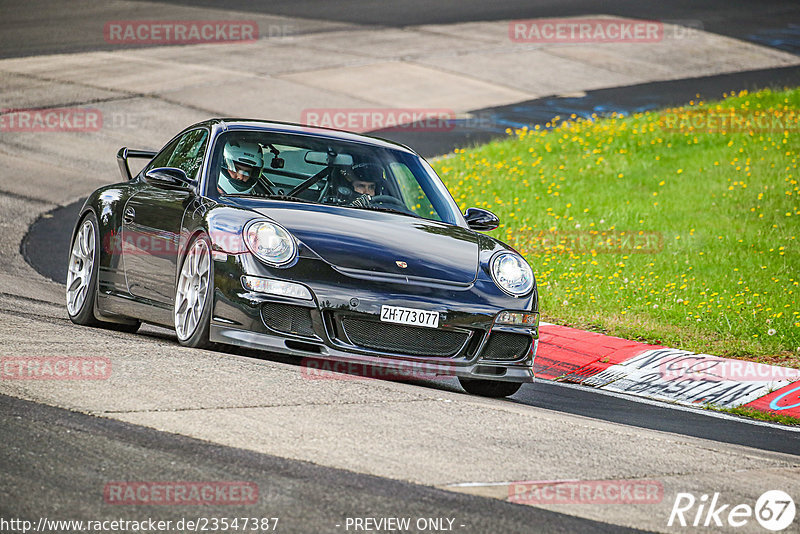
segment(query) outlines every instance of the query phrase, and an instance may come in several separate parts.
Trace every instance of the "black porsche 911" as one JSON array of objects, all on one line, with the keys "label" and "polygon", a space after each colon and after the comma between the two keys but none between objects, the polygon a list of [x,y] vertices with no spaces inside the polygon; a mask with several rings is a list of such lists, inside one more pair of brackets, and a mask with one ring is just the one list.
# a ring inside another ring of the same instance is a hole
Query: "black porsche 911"
[{"label": "black porsche 911", "polygon": [[[472,207],[463,214],[429,163],[405,146],[367,136],[309,126],[250,120],[214,119],[188,127],[158,152],[122,148],[117,156],[123,182],[99,188],[86,199],[73,232],[66,292],[68,314],[74,323],[136,332],[142,321],[175,329],[180,344],[196,348],[228,344],[317,359],[392,367],[398,364],[423,365],[428,372],[457,376],[466,392],[498,397],[514,394],[523,382],[530,382],[538,335],[538,299],[534,276],[527,262],[512,248],[480,232],[495,229],[500,221],[490,212]],[[141,172],[132,177],[128,158],[149,159]]]}]

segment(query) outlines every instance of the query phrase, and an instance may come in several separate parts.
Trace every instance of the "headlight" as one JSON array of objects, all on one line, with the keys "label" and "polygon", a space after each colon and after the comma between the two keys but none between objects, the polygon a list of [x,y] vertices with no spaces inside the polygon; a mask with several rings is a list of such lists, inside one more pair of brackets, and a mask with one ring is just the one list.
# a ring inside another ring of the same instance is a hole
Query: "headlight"
[{"label": "headlight", "polygon": [[534,281],[534,277],[531,269],[525,260],[518,255],[510,252],[503,252],[496,255],[491,261],[491,274],[497,286],[507,293],[513,296],[521,296],[530,292],[533,287]]},{"label": "headlight", "polygon": [[297,250],[295,242],[291,235],[281,226],[272,222],[257,220],[247,224],[243,230],[245,243],[250,251],[261,260],[272,266],[282,266],[290,262],[295,258]]}]

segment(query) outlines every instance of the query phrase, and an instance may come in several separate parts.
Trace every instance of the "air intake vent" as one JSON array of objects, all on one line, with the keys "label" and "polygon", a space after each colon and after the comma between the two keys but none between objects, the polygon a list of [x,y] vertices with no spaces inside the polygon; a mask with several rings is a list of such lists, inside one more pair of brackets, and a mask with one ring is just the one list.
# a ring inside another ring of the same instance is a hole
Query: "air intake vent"
[{"label": "air intake vent", "polygon": [[311,337],[315,336],[309,308],[285,304],[267,303],[262,306],[261,313],[264,324],[269,328],[277,332],[307,337]]},{"label": "air intake vent", "polygon": [[504,332],[494,332],[490,334],[489,339],[481,355],[483,359],[496,360],[515,360],[523,358],[527,353],[530,348],[531,342],[531,337],[527,335]]},{"label": "air intake vent", "polygon": [[399,325],[390,323],[361,320],[345,316],[342,320],[343,329],[345,334],[353,344],[369,349],[384,352],[417,356],[449,357],[458,354],[469,338],[469,332],[451,331],[447,330]]}]

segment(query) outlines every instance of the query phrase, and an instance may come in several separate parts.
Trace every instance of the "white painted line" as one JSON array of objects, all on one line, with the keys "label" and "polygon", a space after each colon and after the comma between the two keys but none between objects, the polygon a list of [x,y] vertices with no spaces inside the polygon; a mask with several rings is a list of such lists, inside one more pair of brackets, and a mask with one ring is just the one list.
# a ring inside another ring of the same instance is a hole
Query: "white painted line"
[{"label": "white painted line", "polygon": [[466,482],[468,483],[463,483],[447,484],[446,487],[472,487],[495,486],[508,486],[514,482]]},{"label": "white painted line", "polygon": [[[558,479],[556,480],[532,480],[520,481],[498,482],[471,482],[447,484],[445,487],[480,487],[503,486],[509,486],[513,484],[527,483],[548,484],[556,484],[574,482],[583,482],[579,479]],[[629,477],[616,480],[637,480],[639,477]]]},{"label": "white painted line", "polygon": [[637,396],[609,391],[601,389],[574,384],[554,381],[536,378],[534,382],[556,385],[563,387],[602,394],[612,397],[664,408],[693,413],[711,417],[753,425],[772,428],[795,433],[800,433],[800,427],[795,427],[782,425],[736,416],[721,412],[665,402]]}]

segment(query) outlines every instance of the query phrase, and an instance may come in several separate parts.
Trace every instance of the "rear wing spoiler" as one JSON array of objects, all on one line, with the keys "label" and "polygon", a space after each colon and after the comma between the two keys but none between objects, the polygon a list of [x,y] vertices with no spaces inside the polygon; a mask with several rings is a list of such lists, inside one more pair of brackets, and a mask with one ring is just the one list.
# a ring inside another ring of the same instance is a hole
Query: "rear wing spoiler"
[{"label": "rear wing spoiler", "polygon": [[124,180],[132,180],[132,175],[128,163],[128,158],[138,158],[153,159],[157,153],[156,151],[142,150],[129,149],[126,147],[122,147],[116,155],[120,171]]}]

